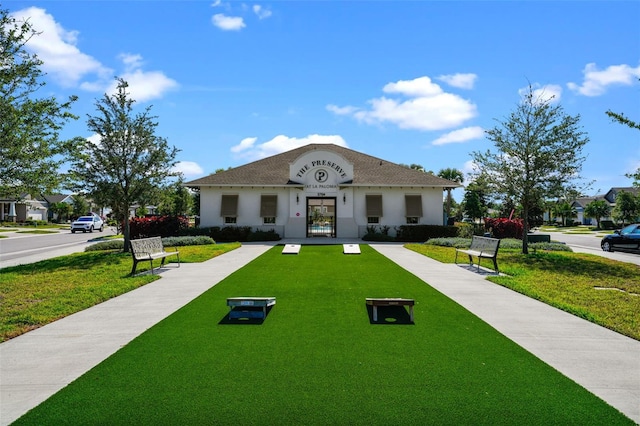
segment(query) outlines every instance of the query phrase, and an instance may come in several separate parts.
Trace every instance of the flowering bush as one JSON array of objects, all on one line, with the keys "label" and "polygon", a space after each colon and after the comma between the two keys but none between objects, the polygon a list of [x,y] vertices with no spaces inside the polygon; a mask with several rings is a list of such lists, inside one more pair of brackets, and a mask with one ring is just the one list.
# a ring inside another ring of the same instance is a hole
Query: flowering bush
[{"label": "flowering bush", "polygon": [[506,238],[511,238],[522,239],[524,227],[522,219],[512,219],[512,220],[505,218],[485,218],[484,222],[486,231],[491,233],[492,237],[501,239]]},{"label": "flowering bush", "polygon": [[158,236],[163,237],[177,236],[181,229],[186,229],[189,225],[188,219],[183,216],[149,216],[151,217],[133,218],[129,221],[130,227],[130,238],[134,239],[152,237]]}]

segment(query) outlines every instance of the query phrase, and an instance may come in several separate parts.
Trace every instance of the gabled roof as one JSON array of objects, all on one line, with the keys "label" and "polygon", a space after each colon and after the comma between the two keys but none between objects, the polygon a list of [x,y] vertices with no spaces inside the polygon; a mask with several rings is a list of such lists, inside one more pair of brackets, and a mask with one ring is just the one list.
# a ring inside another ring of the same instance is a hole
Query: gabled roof
[{"label": "gabled roof", "polygon": [[602,200],[607,201],[603,195],[597,195],[593,197],[580,197],[575,199],[572,203],[572,207],[579,207],[584,208],[589,204],[594,201],[598,200]]},{"label": "gabled roof", "polygon": [[605,198],[611,203],[615,203],[615,199],[618,193],[624,191],[624,192],[628,192],[636,196],[640,194],[640,187],[613,187],[606,193]]},{"label": "gabled roof", "polygon": [[68,202],[72,200],[72,195],[66,194],[44,194],[41,196],[43,200],[51,204],[55,203],[64,202]]},{"label": "gabled roof", "polygon": [[354,166],[354,180],[348,184],[355,186],[414,186],[452,188],[461,187],[461,184],[427,173],[409,168],[375,157],[333,144],[310,144],[299,148],[269,157],[241,166],[207,176],[185,183],[188,187],[215,186],[245,186],[249,185],[264,186],[274,186],[295,185],[296,182],[289,182],[289,165],[305,153],[315,150],[330,151],[340,155]]}]

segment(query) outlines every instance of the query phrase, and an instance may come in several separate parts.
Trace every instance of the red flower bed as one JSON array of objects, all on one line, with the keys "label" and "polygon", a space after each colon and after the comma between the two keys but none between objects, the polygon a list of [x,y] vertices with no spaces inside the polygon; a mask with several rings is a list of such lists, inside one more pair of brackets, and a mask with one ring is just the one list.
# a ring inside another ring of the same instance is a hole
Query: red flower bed
[{"label": "red flower bed", "polygon": [[505,218],[485,218],[484,222],[486,231],[491,233],[494,238],[511,238],[522,239],[523,235],[524,227],[522,219],[512,219],[512,220]]},{"label": "red flower bed", "polygon": [[180,230],[188,228],[189,224],[188,219],[183,216],[149,216],[151,217],[133,218],[129,221],[130,229],[130,238],[134,239],[152,237],[158,236],[163,237],[178,236]]}]

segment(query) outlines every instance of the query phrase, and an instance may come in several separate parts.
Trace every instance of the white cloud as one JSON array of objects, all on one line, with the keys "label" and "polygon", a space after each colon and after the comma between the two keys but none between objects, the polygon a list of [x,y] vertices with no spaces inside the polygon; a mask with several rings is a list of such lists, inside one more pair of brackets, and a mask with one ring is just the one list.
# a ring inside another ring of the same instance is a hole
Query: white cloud
[{"label": "white cloud", "polygon": [[[64,29],[54,18],[43,9],[32,7],[15,12],[11,15],[19,21],[28,20],[39,34],[31,38],[27,44],[27,48],[38,56],[43,62],[42,68],[56,82],[66,87],[72,87],[76,86],[84,90],[96,92],[104,91],[110,94],[115,92],[116,84],[113,79],[115,71],[103,65],[91,56],[81,52],[77,46],[78,32]],[[125,53],[118,56],[124,66],[124,72],[119,75],[129,83],[129,91],[134,99],[141,102],[160,97],[168,90],[177,87],[177,83],[159,71],[146,72],[141,69],[143,62],[141,55]]]},{"label": "white cloud", "polygon": [[[168,91],[178,88],[178,83],[174,80],[168,77],[163,73],[159,71],[144,71],[139,68],[143,63],[142,56],[134,54],[122,54],[118,57],[122,60],[126,71],[118,76],[124,80],[129,84],[127,90],[131,98],[138,102],[144,102],[162,97]],[[117,91],[117,81],[113,80],[105,92],[111,95]]]},{"label": "white cloud", "polygon": [[262,6],[258,5],[253,5],[252,9],[253,11],[257,16],[260,20],[265,19],[271,16],[273,14],[270,10],[262,8]]},{"label": "white cloud", "polygon": [[477,76],[476,74],[468,73],[457,73],[450,75],[441,75],[437,77],[437,79],[444,82],[453,87],[465,89],[473,89]]},{"label": "white cloud", "polygon": [[174,166],[173,171],[182,173],[185,176],[198,176],[204,174],[204,170],[196,162],[186,161],[180,161]]},{"label": "white cloud", "polygon": [[242,140],[239,144],[231,148],[231,152],[238,153],[252,148],[257,140],[257,138],[255,137],[249,137],[251,138],[246,138]]},{"label": "white cloud", "polygon": [[[531,84],[531,89],[533,89],[533,98],[534,102],[538,103],[547,102],[552,104],[560,101],[562,93],[562,87],[558,85],[542,85],[538,83]],[[517,91],[522,98],[529,92],[529,86],[522,88]]]},{"label": "white cloud", "polygon": [[222,30],[227,31],[239,31],[246,26],[242,17],[237,17],[229,16],[222,14],[215,14],[212,18],[212,23],[217,27]]},{"label": "white cloud", "polygon": [[99,146],[101,142],[101,136],[98,134],[94,134],[86,138],[88,141],[97,146]]},{"label": "white cloud", "polygon": [[429,77],[425,76],[424,77],[420,77],[413,80],[401,80],[397,82],[386,84],[383,88],[384,93],[397,93],[412,97],[425,97],[439,95],[443,92],[439,85],[433,83]]},{"label": "white cloud", "polygon": [[251,161],[271,156],[310,144],[332,144],[347,147],[347,144],[341,136],[337,135],[322,135],[314,134],[301,138],[290,137],[283,135],[279,135],[264,143],[255,145],[257,138],[245,138],[237,145],[231,148],[232,153],[238,154],[237,157],[247,161]]},{"label": "white cloud", "polygon": [[468,127],[456,130],[443,135],[432,142],[432,145],[443,145],[453,143],[461,143],[466,142],[470,140],[482,138],[484,136],[484,132],[483,128],[478,126]]},{"label": "white cloud", "polygon": [[78,85],[82,79],[92,76],[101,80],[113,76],[113,71],[92,57],[80,51],[77,45],[78,32],[66,30],[49,14],[43,8],[31,7],[10,14],[18,21],[29,20],[34,30],[40,33],[31,38],[26,45],[27,49],[34,53],[43,61],[42,68],[50,77],[63,86],[70,87]]},{"label": "white cloud", "polygon": [[477,115],[477,109],[475,104],[454,94],[444,92],[439,85],[433,83],[429,77],[424,76],[413,80],[404,80],[386,84],[382,90],[386,93],[404,95],[405,98],[395,99],[384,97],[376,98],[369,101],[370,109],[361,109],[350,106],[342,107],[332,105],[326,106],[329,111],[342,115],[352,115],[355,119],[370,124],[392,123],[403,129],[430,130],[439,130],[457,127]]},{"label": "white cloud", "polygon": [[336,114],[337,115],[350,115],[358,111],[358,108],[351,106],[339,107],[335,105],[331,104],[330,104],[326,106],[327,110]]},{"label": "white cloud", "polygon": [[599,70],[595,63],[588,63],[583,70],[584,78],[582,85],[571,82],[567,84],[570,90],[586,96],[596,96],[604,94],[609,86],[614,85],[632,85],[640,76],[640,66],[634,68],[626,64],[612,65],[603,70]]}]

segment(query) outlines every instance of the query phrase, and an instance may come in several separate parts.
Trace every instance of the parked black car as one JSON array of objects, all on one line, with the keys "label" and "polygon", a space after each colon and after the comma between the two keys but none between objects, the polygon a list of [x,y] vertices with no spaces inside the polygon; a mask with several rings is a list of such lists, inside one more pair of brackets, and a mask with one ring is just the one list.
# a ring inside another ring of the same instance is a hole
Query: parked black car
[{"label": "parked black car", "polygon": [[626,226],[620,230],[616,230],[614,234],[606,235],[601,241],[601,246],[602,250],[610,252],[617,251],[626,251],[640,253],[640,223],[636,224],[633,224]]}]

